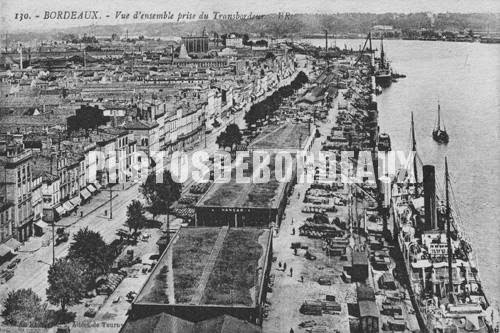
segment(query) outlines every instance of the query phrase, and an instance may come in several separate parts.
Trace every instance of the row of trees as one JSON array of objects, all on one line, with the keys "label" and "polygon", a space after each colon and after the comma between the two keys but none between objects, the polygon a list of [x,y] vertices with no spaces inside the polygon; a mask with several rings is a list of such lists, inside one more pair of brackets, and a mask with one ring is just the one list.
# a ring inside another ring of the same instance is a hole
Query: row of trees
[{"label": "row of trees", "polygon": [[263,121],[272,116],[282,103],[283,99],[292,96],[296,90],[300,89],[304,84],[308,82],[308,78],[306,74],[301,71],[291,83],[290,85],[279,88],[278,90],[264,100],[260,102],[253,105],[250,109],[245,115],[245,120],[248,125],[252,125],[258,122]]},{"label": "row of trees", "polygon": [[4,302],[4,309],[3,314],[6,324],[23,327],[29,327],[52,326],[69,317],[66,311],[68,307],[79,303],[85,295],[87,291],[95,288],[95,281],[98,276],[109,271],[114,258],[112,247],[105,242],[100,234],[87,228],[79,230],[73,237],[73,241],[65,258],[58,259],[50,267],[48,273],[48,282],[49,286],[46,291],[48,303],[61,307],[60,313],[47,310],[47,303],[42,302],[41,298],[31,289],[21,289],[10,292]]},{"label": "row of trees", "polygon": [[[60,318],[68,318],[67,308],[80,302],[87,292],[95,289],[97,277],[109,273],[113,263],[120,251],[114,243],[107,244],[99,233],[83,227],[74,236],[66,257],[56,260],[48,272],[48,282],[49,286],[46,291],[48,303],[61,307],[60,313],[55,313],[47,310],[47,305],[32,289],[21,289],[10,292],[4,303],[4,309],[3,314],[6,324],[24,327],[52,326],[60,322]],[[171,205],[180,198],[182,185],[173,180],[169,171],[163,171],[163,179],[158,179],[154,173],[149,175],[146,181],[141,187],[141,191],[150,206],[149,208],[154,218],[159,214],[167,214],[167,229],[169,229],[169,220],[168,215]],[[139,200],[133,200],[127,209],[127,219],[126,224],[131,232],[135,234],[138,230],[146,225],[147,220],[144,214],[145,208]]]}]

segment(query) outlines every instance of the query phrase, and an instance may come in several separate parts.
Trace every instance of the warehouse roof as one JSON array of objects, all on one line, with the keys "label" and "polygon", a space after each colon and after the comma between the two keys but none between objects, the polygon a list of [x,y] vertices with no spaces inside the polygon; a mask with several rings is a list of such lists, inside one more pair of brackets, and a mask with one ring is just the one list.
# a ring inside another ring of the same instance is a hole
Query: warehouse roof
[{"label": "warehouse roof", "polygon": [[[196,207],[219,207],[242,208],[277,208],[281,202],[286,186],[286,182],[281,182],[276,179],[274,167],[275,163],[275,155],[271,154],[269,163],[270,175],[270,181],[262,183],[247,182],[245,183],[237,181],[235,168],[232,171],[230,182],[225,183],[219,182],[215,182],[203,197],[201,198]],[[253,168],[250,160],[247,168],[243,173],[243,177],[252,177],[253,173]]]},{"label": "warehouse roof", "polygon": [[359,309],[360,317],[376,317],[378,318],[380,314],[377,305],[375,301],[359,301],[358,304],[359,305]]},{"label": "warehouse roof", "polygon": [[309,123],[299,123],[295,124],[291,123],[286,123],[283,125],[266,127],[260,135],[250,144],[249,148],[254,149],[301,149],[305,146],[307,139],[310,136]]},{"label": "warehouse roof", "polygon": [[128,321],[121,331],[123,333],[154,333],[159,332],[196,333],[257,333],[262,331],[257,326],[228,315],[224,315],[195,323],[164,313],[154,315],[136,320]]},{"label": "warehouse roof", "polygon": [[267,255],[270,250],[271,236],[269,229],[243,228],[211,227],[207,228],[181,228],[172,240],[140,292],[137,298],[136,304],[204,305],[244,306],[255,306],[261,289],[263,273],[267,264]]}]

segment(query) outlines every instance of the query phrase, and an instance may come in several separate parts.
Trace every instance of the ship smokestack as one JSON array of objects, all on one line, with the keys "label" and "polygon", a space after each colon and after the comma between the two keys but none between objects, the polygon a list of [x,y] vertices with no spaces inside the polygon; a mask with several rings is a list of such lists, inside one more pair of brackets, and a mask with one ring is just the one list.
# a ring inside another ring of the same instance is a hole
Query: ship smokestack
[{"label": "ship smokestack", "polygon": [[424,230],[431,230],[437,228],[437,222],[436,199],[435,169],[434,165],[423,165],[424,197],[425,221]]}]

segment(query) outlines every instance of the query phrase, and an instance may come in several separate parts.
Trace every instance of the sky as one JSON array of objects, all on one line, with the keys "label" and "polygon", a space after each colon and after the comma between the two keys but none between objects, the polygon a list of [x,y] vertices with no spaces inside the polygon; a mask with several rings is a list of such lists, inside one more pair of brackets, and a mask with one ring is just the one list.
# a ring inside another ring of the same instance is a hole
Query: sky
[{"label": "sky", "polygon": [[[9,31],[32,30],[45,30],[75,26],[85,26],[89,25],[157,22],[175,22],[180,14],[192,14],[198,17],[201,12],[210,13],[209,18],[213,17],[213,11],[230,14],[238,12],[242,14],[265,14],[282,12],[297,13],[324,13],[363,12],[379,13],[392,12],[402,13],[417,12],[459,12],[463,13],[478,12],[491,12],[500,13],[500,0],[277,0],[273,1],[269,0],[175,0],[60,0],[0,0],[0,34]],[[53,11],[79,11],[97,11],[98,19],[44,19],[47,13]],[[156,13],[170,10],[174,17],[163,21],[142,19],[133,19],[133,15],[137,10],[146,13]],[[116,19],[114,14],[118,11],[131,14],[128,19]],[[19,20],[21,14],[28,15],[28,19]]]}]

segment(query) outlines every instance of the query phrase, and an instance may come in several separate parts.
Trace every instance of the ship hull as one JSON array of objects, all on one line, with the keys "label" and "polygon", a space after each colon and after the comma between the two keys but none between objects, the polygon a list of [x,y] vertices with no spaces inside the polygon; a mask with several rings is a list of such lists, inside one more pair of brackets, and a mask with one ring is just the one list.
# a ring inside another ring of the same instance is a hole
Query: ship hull
[{"label": "ship hull", "polygon": [[382,75],[377,75],[375,76],[376,82],[376,84],[381,86],[382,87],[388,87],[390,86],[392,82],[392,78],[390,74],[380,74]]},{"label": "ship hull", "polygon": [[447,144],[449,141],[449,137],[447,133],[442,131],[433,131],[433,139],[437,142],[441,144]]}]

